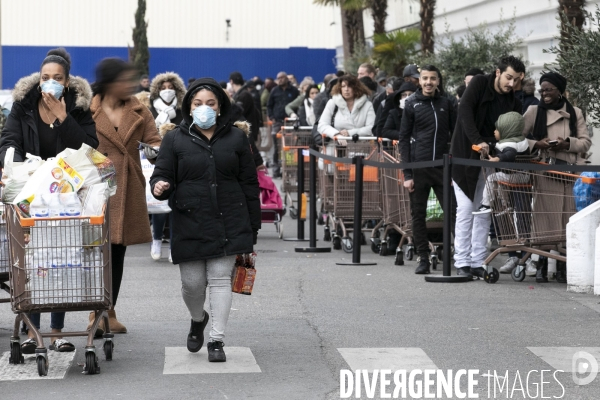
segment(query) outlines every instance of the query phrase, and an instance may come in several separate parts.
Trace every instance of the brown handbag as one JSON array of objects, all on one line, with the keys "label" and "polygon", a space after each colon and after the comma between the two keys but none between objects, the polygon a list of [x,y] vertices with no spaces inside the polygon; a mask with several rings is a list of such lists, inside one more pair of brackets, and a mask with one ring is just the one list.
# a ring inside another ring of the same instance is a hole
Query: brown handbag
[{"label": "brown handbag", "polygon": [[232,292],[248,295],[251,295],[256,274],[255,263],[256,253],[249,254],[237,255],[235,264],[234,277],[232,281]]}]

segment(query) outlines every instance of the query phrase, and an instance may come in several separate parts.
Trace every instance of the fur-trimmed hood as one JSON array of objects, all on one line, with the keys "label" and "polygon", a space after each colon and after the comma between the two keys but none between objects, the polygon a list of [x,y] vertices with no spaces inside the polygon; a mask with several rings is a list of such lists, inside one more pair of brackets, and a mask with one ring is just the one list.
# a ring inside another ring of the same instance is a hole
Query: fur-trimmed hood
[{"label": "fur-trimmed hood", "polygon": [[150,102],[150,93],[145,91],[140,91],[142,92],[137,93],[134,95],[140,102],[141,103],[148,108],[150,108],[151,103]]},{"label": "fur-trimmed hood", "polygon": [[158,98],[160,92],[160,88],[163,83],[168,81],[172,83],[174,87],[176,93],[177,103],[177,108],[181,109],[181,106],[186,90],[184,83],[180,76],[174,72],[167,72],[156,75],[153,79],[150,86],[150,102]]},{"label": "fur-trimmed hood", "polygon": [[250,135],[250,124],[246,121],[237,121],[232,124],[241,130],[248,136]]},{"label": "fur-trimmed hood", "polygon": [[[68,92],[64,96],[68,96],[72,91],[75,95],[75,102],[74,106],[82,109],[87,112],[90,108],[92,97],[92,90],[88,82],[83,78],[71,75],[69,78]],[[14,102],[21,102],[25,100],[32,91],[37,92],[40,79],[40,73],[36,72],[28,76],[21,78],[16,84],[13,90],[12,95]]]}]

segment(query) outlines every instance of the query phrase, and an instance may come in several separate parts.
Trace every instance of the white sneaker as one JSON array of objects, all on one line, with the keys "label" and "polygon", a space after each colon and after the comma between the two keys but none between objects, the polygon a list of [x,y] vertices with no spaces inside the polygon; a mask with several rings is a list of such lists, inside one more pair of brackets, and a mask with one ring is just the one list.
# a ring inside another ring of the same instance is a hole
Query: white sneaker
[{"label": "white sneaker", "polygon": [[169,262],[173,263],[171,262],[173,262],[172,259],[171,254],[171,250],[169,250],[169,254],[168,258]]},{"label": "white sneaker", "polygon": [[151,257],[155,260],[160,260],[161,256],[161,249],[162,241],[160,240],[154,240],[152,241],[151,250]]},{"label": "white sneaker", "polygon": [[519,261],[519,257],[508,257],[507,261],[506,262],[499,270],[500,273],[506,274],[510,274],[514,268],[516,268],[517,265]]},{"label": "white sneaker", "polygon": [[536,276],[537,270],[537,262],[529,258],[526,263],[526,272],[525,270],[526,276]]}]

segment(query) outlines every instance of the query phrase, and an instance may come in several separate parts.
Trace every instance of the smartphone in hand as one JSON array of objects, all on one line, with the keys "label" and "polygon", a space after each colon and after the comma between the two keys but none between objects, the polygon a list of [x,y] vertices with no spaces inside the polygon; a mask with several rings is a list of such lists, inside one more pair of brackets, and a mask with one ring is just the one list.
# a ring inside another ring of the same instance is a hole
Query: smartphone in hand
[{"label": "smartphone in hand", "polygon": [[558,145],[558,140],[552,140],[547,143],[551,146],[555,146]]}]

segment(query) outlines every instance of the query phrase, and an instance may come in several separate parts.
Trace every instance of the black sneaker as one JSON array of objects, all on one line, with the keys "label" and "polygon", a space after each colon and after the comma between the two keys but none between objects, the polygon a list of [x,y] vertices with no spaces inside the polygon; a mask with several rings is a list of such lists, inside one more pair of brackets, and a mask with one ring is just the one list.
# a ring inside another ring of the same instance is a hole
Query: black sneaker
[{"label": "black sneaker", "polygon": [[226,362],[226,357],[225,353],[223,349],[224,343],[220,341],[212,341],[207,344],[208,352],[208,362]]},{"label": "black sneaker", "polygon": [[456,268],[457,274],[457,276],[467,276],[471,278],[473,278],[473,276],[471,273],[471,268],[469,267],[458,267]]},{"label": "black sneaker", "polygon": [[479,278],[483,279],[486,271],[483,267],[479,267],[477,268],[471,268],[470,271],[473,277],[479,279]]},{"label": "black sneaker", "polygon": [[430,274],[430,267],[429,256],[427,255],[422,255],[417,260],[419,264],[418,265],[415,271],[415,274]]},{"label": "black sneaker", "polygon": [[490,206],[482,205],[476,210],[471,213],[474,215],[490,213],[491,213],[491,209]]},{"label": "black sneaker", "polygon": [[191,319],[191,326],[190,331],[187,338],[187,349],[191,352],[197,352],[201,349],[204,342],[204,330],[209,320],[209,315],[205,310],[204,320],[197,322]]}]

